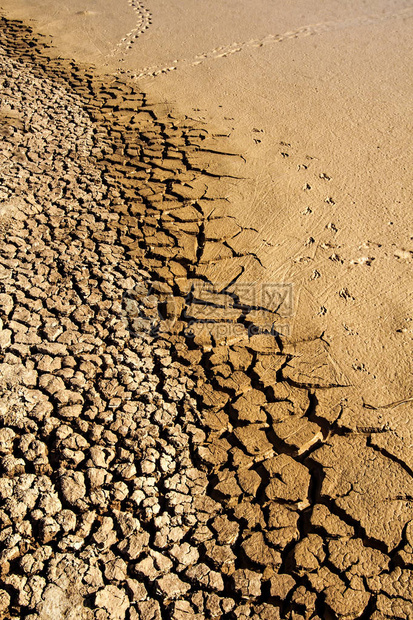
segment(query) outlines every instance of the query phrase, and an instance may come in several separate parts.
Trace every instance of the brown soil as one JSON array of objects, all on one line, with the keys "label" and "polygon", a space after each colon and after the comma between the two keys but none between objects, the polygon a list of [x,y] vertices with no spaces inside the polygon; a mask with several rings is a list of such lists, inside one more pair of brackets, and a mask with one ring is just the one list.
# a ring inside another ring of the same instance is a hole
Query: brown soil
[{"label": "brown soil", "polygon": [[[129,83],[68,61],[49,57],[46,44],[23,24],[1,19],[1,127],[0,360],[1,581],[0,608],[4,618],[127,620],[207,618],[302,619],[411,618],[413,613],[412,568],[413,558],[411,433],[403,413],[411,403],[402,401],[377,410],[355,399],[322,338],[292,346],[282,334],[288,308],[280,290],[268,305],[255,287],[236,286],[247,264],[260,260],[241,238],[254,233],[226,213],[226,182],[237,177],[239,154],[227,151],[224,138],[215,136],[197,122],[175,117]],[[222,261],[226,280],[218,280]]]}]

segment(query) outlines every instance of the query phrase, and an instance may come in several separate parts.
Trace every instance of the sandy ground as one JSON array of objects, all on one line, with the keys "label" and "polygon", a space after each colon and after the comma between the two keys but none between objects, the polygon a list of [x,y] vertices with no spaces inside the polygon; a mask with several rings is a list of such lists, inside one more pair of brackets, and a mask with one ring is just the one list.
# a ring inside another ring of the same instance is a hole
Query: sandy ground
[{"label": "sandy ground", "polygon": [[[19,26],[3,23],[2,146],[0,339],[1,475],[1,572],[0,607],[5,617],[47,620],[52,616],[105,620],[164,618],[345,619],[410,617],[412,612],[412,414],[410,385],[412,236],[408,219],[408,44],[410,8],[400,3],[372,8],[293,6],[287,15],[272,5],[170,6],[131,4],[116,9],[103,5],[26,3],[6,8],[10,16],[35,18],[38,29],[53,35],[57,54],[97,64],[97,72],[43,56],[47,51]],[[277,305],[280,291],[288,295],[275,314],[249,307]],[[275,338],[264,333],[272,321],[289,335]],[[98,79],[101,69],[124,77]]]},{"label": "sandy ground", "polygon": [[[413,10],[408,2],[327,3],[229,2],[169,2],[125,3],[93,2],[24,2],[2,2],[11,16],[35,19],[41,31],[52,33],[61,52],[112,71],[122,70],[141,77],[138,83],[186,115],[204,120],[208,127],[231,134],[231,147],[246,158],[238,173],[247,180],[228,185],[229,211],[245,225],[259,231],[256,239],[250,241],[266,269],[258,270],[252,261],[240,278],[245,282],[292,282],[296,306],[291,328],[292,339],[306,339],[323,333],[333,355],[349,379],[365,400],[379,406],[411,396],[412,286],[413,234],[410,215],[412,155],[408,146],[411,129],[412,23]],[[224,279],[222,263],[215,277]]]}]

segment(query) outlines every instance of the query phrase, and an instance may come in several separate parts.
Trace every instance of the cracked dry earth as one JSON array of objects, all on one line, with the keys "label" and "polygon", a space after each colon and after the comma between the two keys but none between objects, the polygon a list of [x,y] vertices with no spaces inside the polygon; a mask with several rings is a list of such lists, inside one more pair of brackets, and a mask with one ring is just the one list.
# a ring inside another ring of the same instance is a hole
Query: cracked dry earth
[{"label": "cracked dry earth", "polygon": [[206,132],[190,122],[173,118],[129,84],[48,55],[46,45],[23,24],[1,19],[0,276],[0,497],[0,617],[33,620],[86,620],[298,619],[413,618],[413,538],[411,469],[374,439],[377,427],[351,429],[354,408],[320,341],[293,346],[268,332],[268,321],[277,322],[276,314],[246,304],[226,286],[218,290],[209,280],[209,268],[232,260],[239,271],[244,258],[231,243],[242,227],[222,214],[223,171],[232,154],[203,147]]}]

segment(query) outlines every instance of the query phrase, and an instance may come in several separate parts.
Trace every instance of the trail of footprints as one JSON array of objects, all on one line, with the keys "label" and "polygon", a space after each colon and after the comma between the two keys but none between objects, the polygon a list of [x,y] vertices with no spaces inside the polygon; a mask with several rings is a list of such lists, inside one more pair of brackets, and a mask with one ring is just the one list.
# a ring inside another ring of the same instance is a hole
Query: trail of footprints
[{"label": "trail of footprints", "polygon": [[[40,40],[22,24],[1,19],[2,70],[0,118],[2,186],[0,264],[0,498],[0,612],[3,618],[129,620],[228,618],[265,620],[294,619],[411,618],[413,611],[413,528],[411,518],[412,479],[405,467],[370,441],[374,428],[350,432],[347,389],[321,341],[288,345],[268,327],[279,319],[272,311],[246,302],[234,285],[247,257],[231,249],[243,227],[223,214],[225,177],[235,156],[221,148],[205,148],[205,128],[165,115],[132,85],[113,78],[102,78],[72,62],[49,58]],[[234,264],[233,276],[216,288],[212,271],[221,260]]]},{"label": "trail of footprints", "polygon": [[[293,256],[291,269],[296,277],[300,273],[303,288],[315,299],[320,295],[320,291],[311,291],[311,283],[316,282],[326,286],[325,269],[334,264],[338,268],[343,267],[340,279],[341,286],[334,291],[335,295],[351,306],[354,313],[363,301],[360,297],[356,298],[352,292],[355,285],[345,281],[352,268],[367,270],[382,261],[408,263],[413,259],[413,252],[409,249],[366,239],[363,243],[358,243],[351,247],[343,238],[342,212],[346,212],[345,202],[336,200],[337,189],[330,173],[322,172],[316,158],[302,153],[297,153],[293,145],[285,141],[280,141],[278,150],[290,178],[295,177],[293,183],[296,194],[301,194],[301,198],[296,200],[294,217],[298,214],[307,225],[306,238],[302,249]],[[321,317],[329,312],[329,307],[319,306],[317,314]],[[343,322],[343,329],[347,335],[356,335],[351,328]],[[409,328],[405,325],[397,329],[398,333],[409,333]],[[364,365],[354,364],[353,369],[365,370]],[[286,232],[291,224],[287,219],[284,225]],[[406,234],[406,246],[412,241]],[[254,135],[261,130],[254,129]]]},{"label": "trail of footprints", "polygon": [[189,59],[175,59],[168,64],[141,68],[141,71],[131,71],[121,70],[121,74],[127,74],[130,78],[139,80],[143,78],[154,77],[190,66],[197,66],[207,61],[225,58],[249,49],[260,48],[289,40],[327,33],[342,29],[369,25],[384,22],[388,20],[410,18],[413,13],[412,6],[397,11],[385,12],[379,14],[365,15],[345,20],[321,22],[307,25],[279,34],[269,34],[261,39],[253,39],[242,42],[237,42],[220,46]]},{"label": "trail of footprints", "polygon": [[128,5],[133,9],[137,16],[137,21],[133,29],[125,35],[122,39],[111,52],[108,56],[118,56],[116,55],[127,53],[128,50],[132,49],[134,43],[150,26],[152,22],[152,13],[145,7],[143,3],[138,0],[128,0]]}]

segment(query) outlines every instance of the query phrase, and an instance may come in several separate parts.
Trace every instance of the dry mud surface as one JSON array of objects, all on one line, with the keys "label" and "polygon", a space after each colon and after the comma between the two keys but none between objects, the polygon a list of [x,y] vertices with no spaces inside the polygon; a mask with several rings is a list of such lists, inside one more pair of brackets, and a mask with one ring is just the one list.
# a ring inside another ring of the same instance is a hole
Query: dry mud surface
[{"label": "dry mud surface", "polygon": [[[225,151],[225,144],[191,121],[173,117],[133,86],[116,78],[102,77],[75,63],[48,57],[47,46],[21,23],[1,19],[0,190],[0,375],[1,617],[34,620],[134,620],[226,618],[289,619],[413,618],[412,444],[405,413],[411,403],[395,403],[379,410],[351,399],[322,339],[293,346],[270,327],[283,324],[282,303],[266,307],[235,286],[245,258],[239,238],[250,233],[225,214],[225,182],[238,155]],[[217,287],[208,276],[221,259],[233,265],[233,277]]]}]

